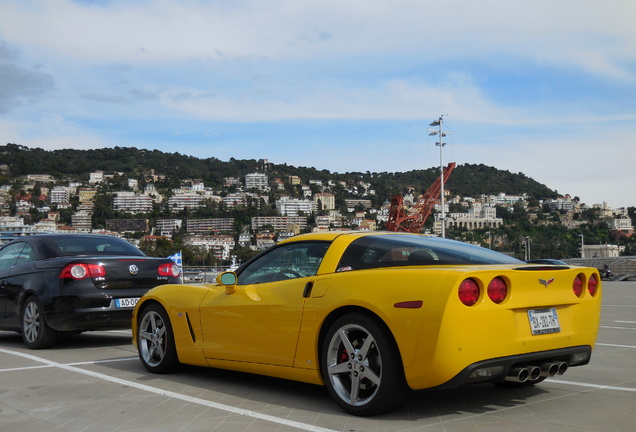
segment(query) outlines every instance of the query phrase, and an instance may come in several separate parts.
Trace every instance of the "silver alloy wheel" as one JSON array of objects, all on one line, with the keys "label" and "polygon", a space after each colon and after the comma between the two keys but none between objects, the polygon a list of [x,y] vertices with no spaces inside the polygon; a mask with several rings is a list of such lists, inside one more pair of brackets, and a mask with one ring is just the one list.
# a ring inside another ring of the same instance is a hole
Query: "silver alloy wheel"
[{"label": "silver alloy wheel", "polygon": [[34,301],[29,301],[25,307],[23,315],[23,332],[25,340],[30,343],[35,343],[40,333],[40,328],[42,324],[40,311],[38,306]]},{"label": "silver alloy wheel", "polygon": [[327,359],[326,357],[328,378],[336,394],[347,404],[353,406],[362,406],[373,400],[380,387],[382,376],[382,359],[374,337],[363,327],[356,324],[347,324],[338,329],[334,334],[328,346]]},{"label": "silver alloy wheel", "polygon": [[155,367],[161,364],[166,355],[168,340],[166,333],[166,326],[163,319],[159,313],[153,310],[147,310],[144,314],[139,325],[139,347],[140,353],[144,361],[148,366]]}]

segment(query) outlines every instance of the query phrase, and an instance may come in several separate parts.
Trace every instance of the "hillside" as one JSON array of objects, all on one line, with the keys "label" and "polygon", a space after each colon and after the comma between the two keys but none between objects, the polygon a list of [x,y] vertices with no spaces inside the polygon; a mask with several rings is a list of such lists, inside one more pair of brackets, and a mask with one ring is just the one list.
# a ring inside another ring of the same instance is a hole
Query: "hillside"
[{"label": "hillside", "polygon": [[[106,173],[121,172],[133,179],[151,171],[168,176],[165,187],[176,187],[181,179],[200,179],[209,187],[221,186],[224,177],[243,177],[247,174],[259,170],[258,160],[238,160],[231,158],[227,163],[214,157],[203,159],[176,153],[166,153],[161,151],[119,147],[88,150],[46,150],[13,144],[0,146],[0,164],[3,168],[0,180],[5,184],[7,179],[30,174],[47,174],[60,178],[87,180],[89,172],[101,170]],[[557,192],[521,173],[514,174],[507,171],[484,165],[463,164],[455,169],[446,186],[454,194],[462,196],[474,196],[504,193],[511,195],[528,194],[531,198],[540,199],[557,197]],[[296,167],[284,164],[269,164],[268,175],[284,179],[292,175],[298,176],[305,182],[314,179],[343,181],[362,180],[371,184],[376,191],[376,198],[383,201],[409,187],[421,193],[432,184],[439,174],[438,168],[400,172],[363,173],[359,172],[337,173],[305,167]]]}]

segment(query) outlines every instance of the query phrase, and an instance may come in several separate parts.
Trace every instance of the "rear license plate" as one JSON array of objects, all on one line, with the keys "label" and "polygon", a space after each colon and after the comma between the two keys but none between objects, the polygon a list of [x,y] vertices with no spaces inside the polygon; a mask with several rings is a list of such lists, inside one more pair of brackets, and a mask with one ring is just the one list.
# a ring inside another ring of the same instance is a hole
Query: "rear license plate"
[{"label": "rear license plate", "polygon": [[133,307],[136,305],[139,300],[139,298],[121,298],[119,299],[115,299],[115,306],[118,308],[124,308]]},{"label": "rear license plate", "polygon": [[554,308],[547,309],[528,310],[528,316],[532,335],[539,335],[560,332],[560,326],[556,309]]}]

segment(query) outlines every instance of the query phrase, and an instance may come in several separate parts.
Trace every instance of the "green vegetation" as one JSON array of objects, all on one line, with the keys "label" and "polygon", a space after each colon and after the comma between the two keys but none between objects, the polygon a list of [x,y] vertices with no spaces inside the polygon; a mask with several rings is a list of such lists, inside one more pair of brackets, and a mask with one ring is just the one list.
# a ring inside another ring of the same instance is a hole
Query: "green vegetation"
[{"label": "green vegetation", "polygon": [[[357,172],[337,173],[305,167],[296,167],[285,164],[268,164],[266,171],[270,180],[278,178],[285,183],[285,190],[271,190],[266,199],[256,199],[245,207],[228,209],[220,203],[208,202],[203,208],[172,213],[163,205],[155,205],[151,213],[132,215],[113,210],[113,192],[129,190],[128,180],[136,179],[142,189],[146,182],[154,183],[159,193],[167,197],[187,180],[197,179],[222,196],[235,192],[235,187],[223,187],[223,181],[227,176],[243,179],[246,174],[263,170],[262,161],[230,159],[226,162],[213,158],[202,159],[176,153],[121,147],[87,150],[53,150],[33,149],[15,144],[0,145],[0,185],[9,185],[11,198],[31,196],[30,201],[38,207],[44,204],[40,199],[40,186],[37,182],[33,190],[25,190],[25,182],[19,178],[30,174],[51,175],[55,180],[54,184],[65,185],[72,181],[87,185],[90,172],[101,171],[110,176],[108,181],[100,184],[94,201],[93,227],[104,227],[107,219],[147,217],[152,225],[159,218],[234,218],[236,233],[249,226],[253,216],[276,216],[275,200],[282,194],[302,198],[302,187],[289,184],[290,176],[298,176],[306,186],[312,180],[333,183],[328,191],[336,195],[336,207],[346,214],[345,198],[362,198],[371,200],[372,206],[377,209],[394,195],[411,191],[418,197],[439,177],[439,168],[401,172]],[[531,243],[532,258],[563,258],[580,256],[581,234],[587,244],[618,244],[624,246],[626,255],[636,255],[636,240],[623,237],[617,240],[611,234],[606,220],[594,209],[587,208],[573,216],[578,226],[574,229],[566,229],[561,212],[551,213],[547,206],[541,208],[540,201],[556,198],[559,193],[521,173],[516,174],[481,164],[466,164],[457,166],[446,185],[446,190],[459,197],[478,197],[482,195],[524,195],[527,207],[497,208],[497,216],[504,220],[503,228],[468,231],[460,229],[447,229],[447,237],[473,242],[523,258],[526,238]],[[171,241],[164,240],[141,246],[149,255],[166,256],[182,250],[189,262],[213,263],[213,258],[207,251],[186,249],[181,243],[182,231]],[[70,224],[73,209],[64,209],[60,211],[61,222]],[[248,259],[254,252],[237,246],[236,254],[243,260]],[[30,224],[45,216],[33,209],[27,217]],[[466,211],[462,206],[451,204],[451,212]],[[321,191],[317,185],[309,184],[313,193]],[[77,209],[78,202],[75,196],[70,202]],[[631,207],[628,214],[633,220],[635,208]],[[15,211],[15,203],[11,202],[10,211]],[[140,238],[147,233],[136,233],[135,237]],[[365,194],[371,188],[375,193]],[[433,223],[430,217],[427,227]],[[493,244],[486,243],[490,237]]]}]

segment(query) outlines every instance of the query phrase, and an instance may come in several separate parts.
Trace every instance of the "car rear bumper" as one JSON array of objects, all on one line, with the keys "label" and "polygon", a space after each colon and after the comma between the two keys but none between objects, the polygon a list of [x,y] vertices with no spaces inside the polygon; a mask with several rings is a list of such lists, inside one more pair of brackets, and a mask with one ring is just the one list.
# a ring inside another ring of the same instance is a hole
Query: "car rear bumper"
[{"label": "car rear bumper", "polygon": [[[471,364],[450,380],[434,388],[441,389],[455,388],[465,384],[485,382],[501,382],[508,379],[514,380],[518,370],[536,367],[543,369],[548,365],[566,363],[565,368],[585,365],[589,363],[591,356],[592,348],[587,345],[578,346],[523,354],[486,360]],[[548,376],[547,370],[541,377]]]},{"label": "car rear bumper", "polygon": [[133,307],[116,308],[114,299],[109,307],[91,308],[84,308],[49,311],[46,315],[47,324],[53,329],[60,332],[73,331],[105,330],[120,329],[131,329],[131,324]]}]

